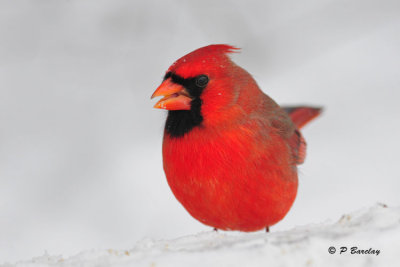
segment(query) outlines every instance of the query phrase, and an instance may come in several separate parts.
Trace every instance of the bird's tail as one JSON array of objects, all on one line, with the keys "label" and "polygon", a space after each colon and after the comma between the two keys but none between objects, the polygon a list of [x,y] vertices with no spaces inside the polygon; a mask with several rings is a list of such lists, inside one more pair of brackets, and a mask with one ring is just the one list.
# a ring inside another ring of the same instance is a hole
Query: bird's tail
[{"label": "bird's tail", "polygon": [[282,107],[288,114],[298,129],[302,128],[302,127],[310,121],[315,118],[322,112],[322,108],[320,107],[297,106],[296,106],[286,106]]}]

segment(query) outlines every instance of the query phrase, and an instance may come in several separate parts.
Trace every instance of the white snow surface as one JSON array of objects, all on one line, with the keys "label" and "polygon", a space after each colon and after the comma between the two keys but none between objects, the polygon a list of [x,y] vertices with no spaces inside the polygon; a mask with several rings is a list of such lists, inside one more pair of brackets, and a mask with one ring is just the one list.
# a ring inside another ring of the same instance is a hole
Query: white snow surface
[{"label": "white snow surface", "polygon": [[[194,235],[168,240],[154,240],[148,239],[138,242],[134,248],[127,250],[95,250],[85,251],[66,259],[61,256],[53,256],[46,254],[28,261],[22,261],[13,264],[5,263],[0,267],[25,267],[50,266],[54,267],[83,266],[214,266],[353,266],[400,266],[400,259],[398,255],[398,249],[400,245],[400,207],[392,208],[382,204],[377,205],[344,215],[337,221],[306,225],[289,230],[266,233],[262,232],[252,233],[210,232],[204,232]],[[331,247],[336,247],[336,253],[331,254],[327,251]],[[353,247],[357,248],[358,253],[351,253]],[[342,247],[347,247],[347,251],[340,253]]]}]

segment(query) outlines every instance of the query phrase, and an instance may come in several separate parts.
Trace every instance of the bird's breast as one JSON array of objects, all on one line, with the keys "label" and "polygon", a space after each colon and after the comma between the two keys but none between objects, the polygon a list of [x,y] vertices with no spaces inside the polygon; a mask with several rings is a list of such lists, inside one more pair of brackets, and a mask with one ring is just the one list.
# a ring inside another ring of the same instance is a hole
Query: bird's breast
[{"label": "bird's breast", "polygon": [[[164,168],[168,182],[175,196],[189,212],[193,216],[204,223],[222,229],[236,229],[246,231],[274,223],[282,218],[293,202],[297,189],[297,174],[295,168],[290,163],[290,154],[286,143],[270,133],[260,131],[260,129],[241,126],[220,132],[210,131],[203,129],[194,129],[191,133],[179,138],[172,138],[166,134],[163,143],[163,160]],[[248,218],[253,218],[251,223]]]}]

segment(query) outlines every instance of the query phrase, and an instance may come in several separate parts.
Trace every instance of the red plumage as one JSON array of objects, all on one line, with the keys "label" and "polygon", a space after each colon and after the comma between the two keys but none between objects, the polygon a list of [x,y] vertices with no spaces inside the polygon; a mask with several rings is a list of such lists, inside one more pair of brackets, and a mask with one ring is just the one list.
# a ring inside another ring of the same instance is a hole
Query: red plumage
[{"label": "red plumage", "polygon": [[[320,109],[308,107],[282,108],[261,91],[251,75],[231,61],[227,54],[237,49],[227,45],[211,45],[196,50],[176,61],[168,70],[165,80],[152,96],[166,96],[155,106],[175,111],[170,111],[163,142],[163,163],[168,183],[176,197],[192,216],[206,225],[225,230],[255,231],[275,224],[287,214],[296,197],[298,182],[296,165],[304,161],[306,144],[298,129],[320,113]],[[185,115],[188,121],[197,114],[198,118],[190,129],[179,135],[174,135],[170,128],[186,126],[178,119]],[[197,96],[196,88],[191,88],[191,81],[197,84],[199,76],[205,76],[209,79],[206,87],[197,89],[202,92]],[[200,103],[199,113],[195,113],[195,103]],[[181,83],[172,90],[171,83]],[[172,121],[172,127],[167,125]],[[188,97],[191,101],[189,106]]]}]

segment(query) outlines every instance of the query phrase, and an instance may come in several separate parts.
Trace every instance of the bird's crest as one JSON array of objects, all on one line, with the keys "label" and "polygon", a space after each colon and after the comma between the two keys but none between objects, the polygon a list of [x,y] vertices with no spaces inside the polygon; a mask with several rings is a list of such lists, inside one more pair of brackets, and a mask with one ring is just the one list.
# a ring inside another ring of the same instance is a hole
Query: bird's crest
[{"label": "bird's crest", "polygon": [[210,68],[215,70],[219,68],[225,68],[224,63],[230,60],[228,54],[236,52],[240,49],[230,45],[224,44],[216,44],[212,45],[209,45],[198,49],[182,57],[172,64],[169,68],[167,72],[173,72],[185,78],[194,76],[200,74],[205,70],[210,69]]}]

